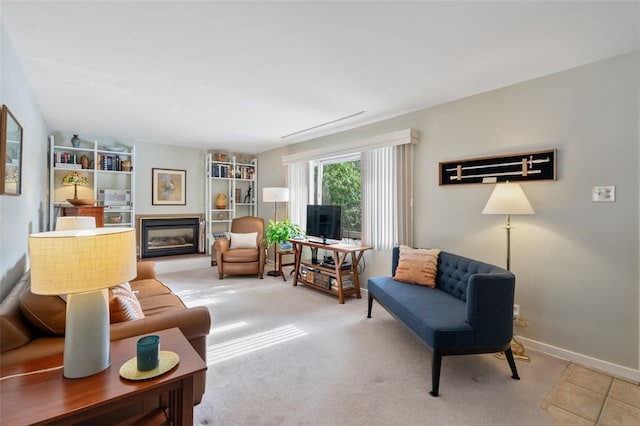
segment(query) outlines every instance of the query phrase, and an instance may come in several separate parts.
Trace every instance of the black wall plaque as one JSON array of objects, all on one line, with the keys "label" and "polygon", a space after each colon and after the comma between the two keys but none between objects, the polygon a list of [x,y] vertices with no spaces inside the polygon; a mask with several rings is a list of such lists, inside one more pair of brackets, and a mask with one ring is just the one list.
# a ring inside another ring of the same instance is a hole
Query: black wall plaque
[{"label": "black wall plaque", "polygon": [[537,180],[556,180],[556,149],[551,150],[512,154],[500,156],[485,157],[451,161],[439,163],[439,185],[447,185],[477,183],[513,182]]}]

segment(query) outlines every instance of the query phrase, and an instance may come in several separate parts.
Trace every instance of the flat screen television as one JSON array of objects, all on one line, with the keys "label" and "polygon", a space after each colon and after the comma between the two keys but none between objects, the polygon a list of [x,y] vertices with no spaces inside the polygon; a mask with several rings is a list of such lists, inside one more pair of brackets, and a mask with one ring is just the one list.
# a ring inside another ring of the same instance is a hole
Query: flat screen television
[{"label": "flat screen television", "polygon": [[307,205],[306,228],[306,233],[307,237],[320,238],[323,244],[327,244],[327,240],[342,240],[342,207],[338,205]]}]

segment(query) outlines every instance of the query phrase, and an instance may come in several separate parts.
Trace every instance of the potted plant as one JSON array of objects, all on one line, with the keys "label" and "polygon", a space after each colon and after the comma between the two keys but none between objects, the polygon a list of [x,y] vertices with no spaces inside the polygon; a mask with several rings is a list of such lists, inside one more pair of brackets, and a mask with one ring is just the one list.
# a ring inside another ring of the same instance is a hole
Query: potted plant
[{"label": "potted plant", "polygon": [[299,225],[292,223],[289,219],[285,219],[277,222],[270,220],[266,228],[264,238],[268,245],[275,244],[280,244],[281,250],[291,250],[291,244],[288,240],[303,234]]}]

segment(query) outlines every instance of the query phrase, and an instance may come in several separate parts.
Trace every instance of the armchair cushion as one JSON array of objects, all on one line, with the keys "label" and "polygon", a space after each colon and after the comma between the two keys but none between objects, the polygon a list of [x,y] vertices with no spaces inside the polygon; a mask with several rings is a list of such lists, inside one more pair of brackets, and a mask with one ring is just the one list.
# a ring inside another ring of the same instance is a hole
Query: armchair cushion
[{"label": "armchair cushion", "polygon": [[224,275],[244,275],[257,274],[259,278],[263,278],[265,259],[266,261],[266,252],[263,239],[264,233],[264,221],[262,218],[253,216],[243,216],[245,217],[234,218],[231,223],[230,235],[230,239],[221,239],[215,240],[213,247],[215,254],[215,263],[217,266],[219,279],[223,279]]},{"label": "armchair cushion", "polygon": [[243,233],[235,233],[231,232],[230,249],[253,249],[257,248],[257,232]]},{"label": "armchair cushion", "polygon": [[260,257],[260,252],[257,248],[249,249],[240,249],[230,250],[226,252],[222,255],[224,262],[233,263],[258,262]]}]

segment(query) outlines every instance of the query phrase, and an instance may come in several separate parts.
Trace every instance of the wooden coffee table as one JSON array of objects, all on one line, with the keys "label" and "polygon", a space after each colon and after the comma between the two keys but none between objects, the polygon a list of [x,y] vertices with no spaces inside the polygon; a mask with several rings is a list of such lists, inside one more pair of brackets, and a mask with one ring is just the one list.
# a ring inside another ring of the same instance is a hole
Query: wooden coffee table
[{"label": "wooden coffee table", "polygon": [[[1,394],[0,403],[0,424],[5,425],[45,424],[67,424],[80,422],[124,408],[151,396],[168,394],[168,411],[174,425],[192,425],[193,418],[194,393],[193,389],[194,375],[207,369],[204,362],[182,334],[177,327],[155,333],[147,333],[160,335],[161,350],[172,351],[178,354],[180,358],[178,365],[170,371],[158,377],[146,380],[132,381],[121,378],[119,372],[120,366],[136,355],[136,342],[140,336],[111,342],[111,366],[100,373],[82,379],[68,379],[64,377],[62,368],[3,379],[0,383]],[[4,377],[58,367],[62,365],[62,354],[5,367],[0,370],[0,377]]]}]

